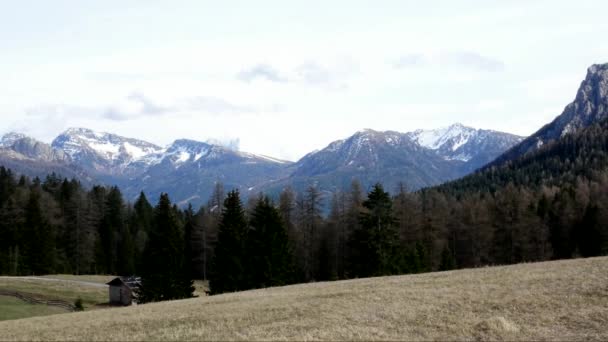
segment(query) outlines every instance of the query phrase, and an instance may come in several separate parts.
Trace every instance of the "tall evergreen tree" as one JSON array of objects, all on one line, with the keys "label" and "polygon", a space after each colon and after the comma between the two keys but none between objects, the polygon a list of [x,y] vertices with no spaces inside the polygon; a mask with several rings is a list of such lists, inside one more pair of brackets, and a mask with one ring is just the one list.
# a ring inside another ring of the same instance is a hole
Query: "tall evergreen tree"
[{"label": "tall evergreen tree", "polygon": [[294,275],[293,262],[293,258],[285,225],[278,211],[272,204],[268,197],[263,197],[258,199],[257,203],[254,207],[250,224],[249,235],[247,244],[248,248],[250,260],[248,273],[251,274],[250,281],[250,286],[256,288],[285,285],[291,283]]},{"label": "tall evergreen tree", "polygon": [[184,212],[184,261],[186,264],[186,266],[189,270],[191,278],[194,276],[195,272],[193,265],[193,261],[194,257],[193,252],[193,237],[195,234],[196,227],[195,226],[195,214],[193,210],[191,203]]},{"label": "tall evergreen tree", "polygon": [[360,213],[360,227],[353,234],[352,238],[353,258],[351,264],[353,275],[361,277],[385,275],[398,273],[399,260],[398,245],[397,247],[398,236],[392,209],[392,201],[388,193],[384,191],[382,185],[376,184],[368,195],[368,198],[363,203],[364,210]]},{"label": "tall evergreen tree", "polygon": [[38,189],[33,189],[30,193],[29,201],[25,209],[24,233],[22,239],[24,241],[25,265],[28,271],[27,273],[36,275],[52,273],[54,269],[55,253],[55,240],[52,228],[48,221],[43,215],[40,204],[40,194]]},{"label": "tall evergreen tree", "polygon": [[137,291],[139,303],[186,298],[193,297],[194,287],[184,255],[183,231],[179,224],[169,198],[167,194],[161,194],[159,202],[155,209],[154,218],[147,245],[145,249],[141,275],[141,284]]},{"label": "tall evergreen tree", "polygon": [[247,243],[248,226],[238,190],[233,190],[228,193],[224,202],[224,206],[219,224],[218,238],[212,265],[212,272],[209,278],[210,293],[214,294],[238,291],[247,288],[248,276],[247,266],[249,258],[247,254]]}]

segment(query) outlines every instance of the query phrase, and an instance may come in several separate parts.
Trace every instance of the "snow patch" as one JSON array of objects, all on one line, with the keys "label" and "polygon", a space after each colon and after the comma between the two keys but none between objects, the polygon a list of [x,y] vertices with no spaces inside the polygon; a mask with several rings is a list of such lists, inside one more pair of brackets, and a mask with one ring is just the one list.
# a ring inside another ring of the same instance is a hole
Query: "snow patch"
[{"label": "snow patch", "polygon": [[182,163],[188,161],[191,157],[190,153],[189,153],[185,151],[180,151],[178,155],[178,157],[176,161]]}]

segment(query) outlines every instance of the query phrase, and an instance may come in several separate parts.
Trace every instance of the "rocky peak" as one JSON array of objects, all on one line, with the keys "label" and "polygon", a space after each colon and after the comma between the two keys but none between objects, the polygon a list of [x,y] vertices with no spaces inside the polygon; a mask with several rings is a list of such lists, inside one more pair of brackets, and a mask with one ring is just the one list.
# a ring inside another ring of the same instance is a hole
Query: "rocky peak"
[{"label": "rocky peak", "polygon": [[565,135],[572,133],[589,126],[602,120],[608,118],[608,63],[593,65],[587,69],[587,73],[578,90],[574,101],[566,106],[563,112],[551,122],[513,148],[502,155],[494,161],[491,165],[497,165],[509,160],[513,160],[550,142],[559,139]]},{"label": "rocky peak", "polygon": [[13,132],[9,132],[4,135],[0,140],[0,147],[11,147],[15,142],[19,140],[27,137],[25,134]]},{"label": "rocky peak", "polygon": [[51,145],[45,143],[19,133],[8,133],[1,139],[0,147],[10,150],[15,153],[17,157],[22,158],[37,160],[48,162],[62,162],[69,161],[69,157],[63,151],[51,147]]}]

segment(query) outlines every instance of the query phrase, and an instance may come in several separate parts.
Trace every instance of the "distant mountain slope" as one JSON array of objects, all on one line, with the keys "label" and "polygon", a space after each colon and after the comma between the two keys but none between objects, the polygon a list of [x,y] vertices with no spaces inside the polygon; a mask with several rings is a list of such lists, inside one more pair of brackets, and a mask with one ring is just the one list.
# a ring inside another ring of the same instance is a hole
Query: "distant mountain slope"
[{"label": "distant mountain slope", "polygon": [[438,155],[447,160],[457,160],[465,162],[462,172],[465,173],[471,172],[481,167],[490,162],[505,151],[522,141],[524,137],[506,133],[491,130],[475,129],[458,123],[448,127],[434,130],[417,130],[413,132],[407,133],[408,137],[422,146],[434,150]]},{"label": "distant mountain slope", "polygon": [[537,149],[543,145],[598,122],[608,116],[608,63],[604,64],[593,65],[588,68],[586,77],[581,84],[578,90],[575,100],[566,106],[562,114],[535,133],[496,159],[491,165],[498,165],[507,161],[515,159],[529,152]]},{"label": "distant mountain slope", "polygon": [[608,169],[608,117],[585,128],[566,135],[557,140],[553,140],[536,150],[502,164],[489,167],[458,180],[441,185],[435,189],[449,192],[463,193],[495,191],[511,183],[517,186],[536,188],[566,183],[573,185],[578,177],[593,179]]},{"label": "distant mountain slope", "polygon": [[512,146],[521,141],[522,137],[494,131],[475,129],[458,124],[443,129],[402,133],[391,131],[381,132],[368,129],[360,131],[348,138],[332,142],[324,149],[310,153],[297,162],[293,167],[294,171],[287,178],[267,183],[254,190],[275,193],[289,184],[297,190],[301,190],[311,184],[316,183],[322,190],[331,191],[348,187],[354,179],[360,180],[365,188],[377,182],[383,183],[387,189],[393,192],[401,182],[411,190],[437,184],[460,177],[484,165]]},{"label": "distant mountain slope", "polygon": [[149,167],[142,175],[123,181],[123,187],[130,198],[137,196],[142,189],[152,196],[157,196],[162,192],[168,192],[175,201],[182,204],[190,201],[194,205],[204,204],[210,196],[216,182],[222,182],[226,189],[240,189],[244,194],[250,188],[269,179],[284,177],[289,162],[258,155],[236,151],[220,146],[189,140],[182,139],[176,141],[163,152],[149,156]]}]

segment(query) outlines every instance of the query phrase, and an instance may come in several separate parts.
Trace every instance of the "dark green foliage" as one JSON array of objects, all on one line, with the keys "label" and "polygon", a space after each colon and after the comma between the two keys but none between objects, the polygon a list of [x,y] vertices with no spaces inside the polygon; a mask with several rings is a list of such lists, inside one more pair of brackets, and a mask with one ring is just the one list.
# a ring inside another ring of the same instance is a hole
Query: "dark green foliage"
[{"label": "dark green foliage", "polygon": [[84,311],[83,301],[82,298],[78,297],[74,302],[74,305],[75,311]]},{"label": "dark green foliage", "polygon": [[233,190],[228,193],[224,203],[221,217],[219,224],[218,238],[214,258],[212,264],[212,271],[209,278],[210,293],[215,294],[227,292],[232,292],[247,289],[249,278],[247,271],[247,266],[249,259],[246,242],[248,233],[248,226],[238,190]]},{"label": "dark green foliage", "polygon": [[368,195],[368,199],[363,202],[364,211],[359,215],[360,227],[353,232],[352,241],[352,248],[354,251],[354,255],[351,261],[353,276],[362,277],[396,274],[400,272],[399,252],[395,218],[393,217],[392,201],[389,195],[380,184],[376,184]]},{"label": "dark green foliage", "polygon": [[143,303],[192,297],[194,290],[193,282],[190,277],[190,271],[185,260],[183,232],[167,194],[162,194],[158,204],[154,211],[154,219],[148,242],[145,249],[141,273],[141,284],[137,291],[138,302]]},{"label": "dark green foliage", "polygon": [[54,269],[55,253],[54,235],[51,225],[43,215],[40,204],[40,190],[34,189],[30,194],[28,202],[24,212],[25,218],[22,239],[29,242],[25,244],[24,251],[24,262],[27,270],[23,273],[37,275],[53,273]]},{"label": "dark green foliage", "polygon": [[249,266],[248,273],[251,275],[249,281],[250,287],[257,288],[285,285],[291,283],[294,278],[294,269],[293,258],[285,225],[278,211],[272,204],[268,197],[262,197],[257,201],[251,217],[247,244],[249,257]]}]

